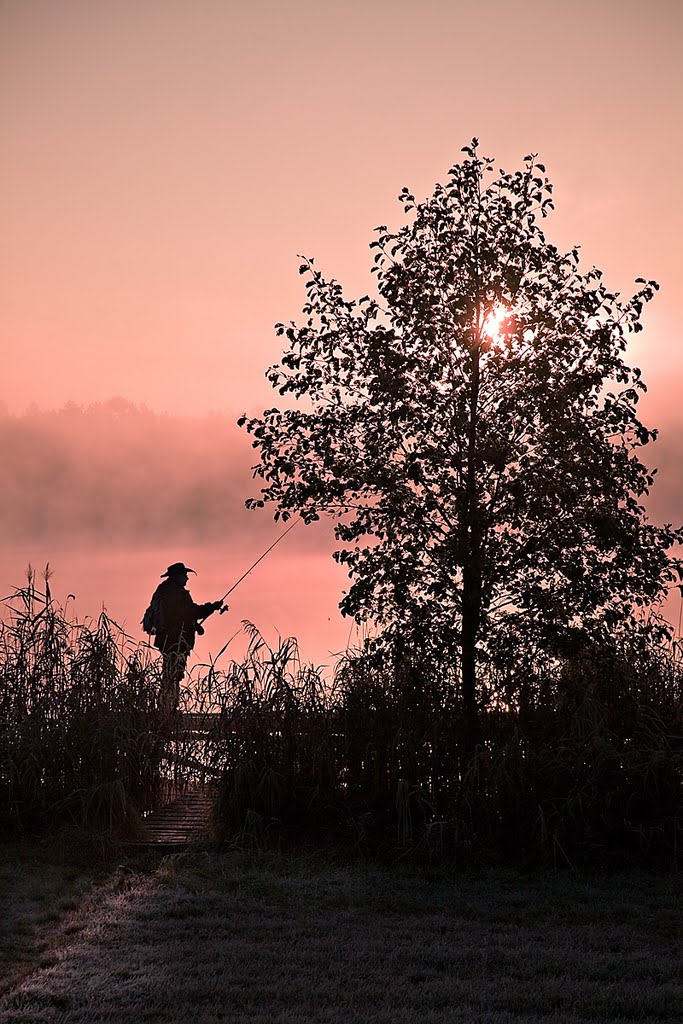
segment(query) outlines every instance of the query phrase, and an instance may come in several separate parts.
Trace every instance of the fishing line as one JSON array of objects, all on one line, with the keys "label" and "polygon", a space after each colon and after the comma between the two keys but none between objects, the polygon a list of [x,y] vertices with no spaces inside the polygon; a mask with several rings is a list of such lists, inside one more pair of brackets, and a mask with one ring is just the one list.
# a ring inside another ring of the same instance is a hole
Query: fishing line
[{"label": "fishing line", "polygon": [[[270,552],[276,545],[280,543],[284,538],[301,520],[297,518],[259,557],[233,585],[224,595],[221,599],[222,604],[227,598],[236,588]],[[227,609],[221,609],[221,613]]]}]

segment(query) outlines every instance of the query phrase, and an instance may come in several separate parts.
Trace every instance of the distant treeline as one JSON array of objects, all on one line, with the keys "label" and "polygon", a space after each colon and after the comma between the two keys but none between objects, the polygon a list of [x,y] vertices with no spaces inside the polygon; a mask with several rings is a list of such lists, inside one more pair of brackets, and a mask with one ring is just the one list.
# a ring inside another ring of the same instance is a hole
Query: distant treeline
[{"label": "distant treeline", "polygon": [[[86,406],[69,403],[58,411],[33,408],[18,416],[0,410],[0,544],[98,542],[148,545],[168,537],[200,543],[225,538],[226,531],[239,530],[241,535],[273,532],[271,510],[259,515],[244,510],[244,499],[257,493],[260,486],[252,480],[251,467],[257,459],[247,435],[237,427],[235,417],[217,414],[196,417],[162,414],[119,398]],[[677,435],[671,428],[654,447],[652,463],[662,469],[647,505],[654,520],[678,522],[683,504]],[[306,544],[310,547],[312,536],[306,532]]]},{"label": "distant treeline", "polygon": [[170,535],[199,542],[221,537],[230,529],[257,531],[267,518],[250,515],[244,508],[244,499],[255,490],[250,471],[252,455],[249,441],[230,417],[214,414],[199,418],[160,414],[120,399],[85,407],[70,403],[58,411],[31,410],[19,416],[0,414],[0,535],[5,543],[78,541],[148,543]]}]

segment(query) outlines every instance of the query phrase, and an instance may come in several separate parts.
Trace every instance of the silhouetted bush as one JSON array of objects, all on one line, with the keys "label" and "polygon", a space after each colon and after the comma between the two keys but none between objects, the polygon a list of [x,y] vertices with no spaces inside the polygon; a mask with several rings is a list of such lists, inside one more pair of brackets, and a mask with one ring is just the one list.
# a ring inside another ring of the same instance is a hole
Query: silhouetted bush
[{"label": "silhouetted bush", "polygon": [[222,679],[222,725],[212,737],[214,763],[222,771],[216,815],[221,837],[252,844],[322,841],[383,858],[409,857],[432,861],[446,858],[461,864],[504,862],[525,866],[673,867],[677,864],[681,823],[681,675],[675,659],[639,646],[608,651],[592,649],[570,658],[549,660],[512,695],[493,673],[488,680],[488,705],[481,718],[481,743],[473,758],[460,709],[457,672],[446,664],[436,667],[407,656],[397,665],[383,666],[357,654],[339,664],[334,686],[326,689],[309,669],[302,668],[291,640],[273,652],[257,636],[245,665],[233,665]]}]

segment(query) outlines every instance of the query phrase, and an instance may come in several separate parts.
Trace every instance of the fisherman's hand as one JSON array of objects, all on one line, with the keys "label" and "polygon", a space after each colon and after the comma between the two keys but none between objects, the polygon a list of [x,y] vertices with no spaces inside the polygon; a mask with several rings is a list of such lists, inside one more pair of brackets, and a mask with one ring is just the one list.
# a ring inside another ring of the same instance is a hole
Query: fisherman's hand
[{"label": "fisherman's hand", "polygon": [[218,600],[220,601],[213,602],[211,608],[212,606],[212,611],[222,611],[224,607],[222,601]]}]

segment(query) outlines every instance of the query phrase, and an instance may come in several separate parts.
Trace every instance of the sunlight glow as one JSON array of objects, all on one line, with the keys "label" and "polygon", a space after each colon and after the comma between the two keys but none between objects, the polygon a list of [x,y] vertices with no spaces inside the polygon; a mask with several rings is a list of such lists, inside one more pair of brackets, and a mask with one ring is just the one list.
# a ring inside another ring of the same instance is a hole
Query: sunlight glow
[{"label": "sunlight glow", "polygon": [[[484,319],[481,331],[483,337],[496,346],[511,345],[515,336],[518,338],[519,323],[510,310],[501,303],[496,303]],[[534,329],[528,328],[522,332],[522,338],[524,342],[531,343],[536,339]]]},{"label": "sunlight glow", "polygon": [[487,315],[484,320],[482,328],[482,334],[494,343],[502,343],[504,335],[501,331],[501,326],[509,315],[508,309],[502,304],[498,302]]}]

